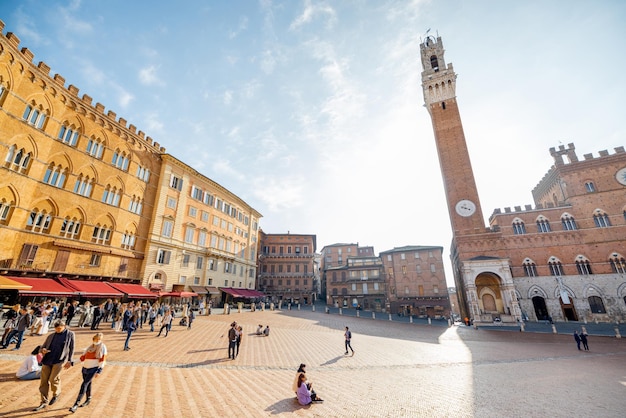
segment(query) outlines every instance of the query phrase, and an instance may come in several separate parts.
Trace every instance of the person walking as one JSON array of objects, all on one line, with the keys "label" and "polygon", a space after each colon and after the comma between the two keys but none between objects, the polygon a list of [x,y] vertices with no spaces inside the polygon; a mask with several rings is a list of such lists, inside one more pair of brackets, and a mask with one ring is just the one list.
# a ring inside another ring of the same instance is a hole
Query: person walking
[{"label": "person walking", "polygon": [[150,327],[150,332],[154,332],[154,324],[156,320],[158,309],[158,303],[154,303],[149,309],[148,314],[149,323]]},{"label": "person walking", "polygon": [[166,338],[169,332],[169,328],[173,319],[171,313],[169,309],[164,312],[164,314],[163,318],[161,322],[161,327],[157,336],[158,337],[160,336],[162,331],[165,330],[165,336]]},{"label": "person walking", "polygon": [[93,319],[91,323],[90,329],[93,330],[98,330],[99,325],[103,317],[105,311],[104,310],[104,306],[105,305],[101,304],[99,305],[95,305],[94,309],[93,310]]},{"label": "person walking", "polygon": [[580,346],[581,342],[581,339],[578,333],[578,331],[575,331],[574,334],[574,338],[576,342],[578,350],[581,350]]},{"label": "person walking", "polygon": [[228,352],[229,359],[233,359],[234,360],[236,356],[235,353],[236,346],[237,342],[237,337],[236,322],[233,322],[228,332],[228,337],[229,341]]},{"label": "person walking", "polygon": [[[580,335],[580,340],[582,343],[585,351],[589,351],[588,342],[588,334],[584,331],[582,331]],[[580,350],[580,345],[579,348]]]},{"label": "person walking", "polygon": [[126,338],[124,346],[124,351],[126,351],[130,350],[129,343],[130,340],[133,332],[137,329],[137,314],[135,313],[130,317],[126,326],[127,337]]},{"label": "person walking", "polygon": [[345,329],[344,338],[345,336],[345,355],[349,354],[348,353],[348,349],[350,349],[352,353],[352,355],[354,355],[354,351],[352,347],[351,346],[351,336],[352,338],[351,331],[350,332],[349,327],[346,326]]},{"label": "person walking", "polygon": [[[41,399],[40,405],[32,411],[40,411],[48,405],[52,405],[57,401],[61,391],[61,385],[60,374],[63,369],[67,369],[73,365],[73,359],[75,340],[75,334],[67,328],[64,320],[56,320],[53,324],[55,332],[49,335],[42,346],[41,352],[44,356],[42,360],[41,382],[39,388]],[[53,396],[48,402],[49,390],[52,390]]]},{"label": "person walking", "polygon": [[188,317],[188,324],[187,329],[190,330],[193,322],[194,321],[196,316],[194,310],[192,309],[190,309]]},{"label": "person walking", "polygon": [[77,312],[78,301],[72,301],[72,302],[67,308],[67,312],[66,323],[68,327],[71,326],[71,322]]},{"label": "person walking", "polygon": [[7,349],[13,337],[16,336],[17,340],[16,347],[12,350],[20,350],[23,339],[24,334],[30,325],[33,318],[25,306],[20,309],[20,315],[18,319],[16,325],[8,334],[5,339],[4,343],[0,348]]},{"label": "person walking", "polygon": [[[91,398],[91,389],[93,379],[98,377],[101,374],[106,362],[107,349],[105,344],[102,342],[103,338],[103,334],[99,332],[94,335],[92,339],[92,343],[84,352],[80,359],[83,364],[82,373],[83,381],[80,388],[79,393],[74,404],[69,410],[72,413],[76,412],[77,408],[89,405]],[[83,404],[79,404],[85,394],[87,398]]]},{"label": "person walking", "polygon": [[236,329],[236,353],[235,357],[238,356],[239,352],[239,348],[242,340],[243,332],[242,326],[238,326]]}]

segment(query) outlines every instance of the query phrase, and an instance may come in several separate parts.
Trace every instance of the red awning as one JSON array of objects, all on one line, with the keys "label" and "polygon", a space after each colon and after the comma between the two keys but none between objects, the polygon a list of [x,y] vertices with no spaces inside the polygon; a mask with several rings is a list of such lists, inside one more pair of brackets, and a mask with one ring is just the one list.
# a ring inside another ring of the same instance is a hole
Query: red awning
[{"label": "red awning", "polygon": [[242,289],[235,289],[228,287],[221,287],[220,290],[233,296],[234,297],[245,297],[238,291]]},{"label": "red awning", "polygon": [[32,287],[29,289],[20,289],[18,294],[26,296],[73,296],[77,294],[73,289],[69,288],[50,278],[33,278],[9,277],[13,280]]},{"label": "red awning", "polygon": [[69,288],[75,289],[76,293],[83,297],[117,298],[122,298],[123,293],[112,287],[106,282],[98,281],[89,281],[71,280],[63,278],[59,278],[59,281],[65,286]]},{"label": "red awning", "polygon": [[30,290],[32,287],[29,285],[24,284],[11,279],[11,278],[4,276],[0,276],[0,290]]},{"label": "red awning", "polygon": [[121,283],[107,283],[112,287],[117,290],[123,292],[126,296],[130,298],[149,299],[156,299],[158,296],[158,294],[150,291],[142,286],[137,284]]}]

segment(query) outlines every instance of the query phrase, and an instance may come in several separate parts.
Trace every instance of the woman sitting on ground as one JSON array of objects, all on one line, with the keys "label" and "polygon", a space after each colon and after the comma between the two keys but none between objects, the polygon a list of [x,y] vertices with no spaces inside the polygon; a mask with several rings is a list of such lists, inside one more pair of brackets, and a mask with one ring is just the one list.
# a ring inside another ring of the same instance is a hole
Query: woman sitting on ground
[{"label": "woman sitting on ground", "polygon": [[316,395],[309,386],[312,386],[312,384],[307,384],[306,377],[304,373],[300,373],[298,377],[298,388],[296,394],[297,394],[298,402],[302,405],[308,405],[313,402],[322,402],[324,401],[316,396]]},{"label": "woman sitting on ground", "polygon": [[40,379],[42,366],[40,365],[43,355],[39,353],[41,346],[37,346],[31,353],[24,361],[21,365],[16,374],[16,377],[21,380],[31,380]]}]

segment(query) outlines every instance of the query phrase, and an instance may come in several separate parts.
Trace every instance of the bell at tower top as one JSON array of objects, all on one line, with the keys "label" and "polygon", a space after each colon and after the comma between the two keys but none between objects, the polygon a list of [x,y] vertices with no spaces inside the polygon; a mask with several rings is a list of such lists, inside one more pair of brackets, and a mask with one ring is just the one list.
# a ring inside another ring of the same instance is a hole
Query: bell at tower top
[{"label": "bell at tower top", "polygon": [[426,36],[422,43],[420,45],[421,59],[423,70],[422,76],[429,74],[431,75],[447,69],[444,58],[444,49],[441,37]]}]

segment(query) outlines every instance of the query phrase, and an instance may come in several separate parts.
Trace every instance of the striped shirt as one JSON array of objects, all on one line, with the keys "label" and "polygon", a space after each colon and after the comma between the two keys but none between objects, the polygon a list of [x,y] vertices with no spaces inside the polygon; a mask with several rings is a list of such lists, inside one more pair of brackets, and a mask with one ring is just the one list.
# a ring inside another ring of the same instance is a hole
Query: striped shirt
[{"label": "striped shirt", "polygon": [[102,343],[101,350],[101,356],[99,359],[97,356],[97,350],[90,351],[87,348],[84,353],[80,358],[83,363],[83,367],[88,369],[91,368],[98,368],[102,369],[106,363],[107,347]]}]

